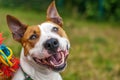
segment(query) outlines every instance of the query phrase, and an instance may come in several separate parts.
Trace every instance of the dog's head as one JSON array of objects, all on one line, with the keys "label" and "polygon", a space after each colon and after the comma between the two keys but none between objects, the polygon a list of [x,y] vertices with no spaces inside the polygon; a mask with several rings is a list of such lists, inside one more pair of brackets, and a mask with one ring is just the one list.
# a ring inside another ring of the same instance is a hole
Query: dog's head
[{"label": "dog's head", "polygon": [[60,71],[64,69],[66,65],[66,60],[69,53],[70,44],[67,36],[65,32],[62,27],[63,27],[63,24],[62,19],[59,15],[55,6],[55,2],[52,2],[48,8],[47,13],[47,20],[43,23],[39,25],[31,26],[26,25],[22,23],[17,19],[15,17],[8,15],[7,16],[7,23],[12,33],[14,39],[22,44],[22,45],[24,49],[24,55],[28,60],[36,63],[37,65],[45,67],[51,69],[55,71]]}]

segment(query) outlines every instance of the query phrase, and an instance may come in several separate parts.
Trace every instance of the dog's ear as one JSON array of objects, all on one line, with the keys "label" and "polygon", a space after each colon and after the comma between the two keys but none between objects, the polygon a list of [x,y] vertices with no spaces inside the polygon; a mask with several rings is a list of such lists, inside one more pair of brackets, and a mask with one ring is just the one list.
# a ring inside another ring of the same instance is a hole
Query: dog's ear
[{"label": "dog's ear", "polygon": [[62,19],[59,15],[56,8],[55,3],[55,1],[53,1],[49,6],[47,10],[47,20],[50,21],[51,21],[57,24],[62,27],[63,23]]},{"label": "dog's ear", "polygon": [[21,42],[21,40],[27,28],[27,25],[21,23],[19,20],[12,16],[11,15],[7,15],[6,17],[7,19],[7,23],[9,28],[12,33],[13,37],[16,41]]}]

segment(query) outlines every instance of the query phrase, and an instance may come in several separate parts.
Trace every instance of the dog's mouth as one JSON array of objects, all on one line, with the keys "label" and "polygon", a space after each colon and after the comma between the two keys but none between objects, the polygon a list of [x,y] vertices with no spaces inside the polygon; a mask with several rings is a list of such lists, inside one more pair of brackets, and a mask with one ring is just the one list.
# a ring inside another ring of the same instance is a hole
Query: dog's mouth
[{"label": "dog's mouth", "polygon": [[33,57],[34,60],[37,64],[45,66],[52,69],[52,70],[56,71],[60,71],[64,69],[66,65],[66,60],[68,55],[68,51],[66,49],[65,51],[61,50],[62,51],[58,51],[49,57],[41,59],[37,58],[38,57]]}]

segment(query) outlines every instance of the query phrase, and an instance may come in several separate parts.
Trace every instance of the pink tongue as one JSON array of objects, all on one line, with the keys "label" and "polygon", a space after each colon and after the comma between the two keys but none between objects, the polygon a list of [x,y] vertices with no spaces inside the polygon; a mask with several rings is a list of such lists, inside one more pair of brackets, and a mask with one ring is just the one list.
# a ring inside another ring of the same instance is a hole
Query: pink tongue
[{"label": "pink tongue", "polygon": [[60,53],[59,53],[57,54],[56,54],[50,57],[50,60],[56,65],[58,65],[59,64],[62,57]]},{"label": "pink tongue", "polygon": [[55,55],[54,54],[54,58],[59,62],[60,61],[62,57],[60,53],[59,53]]}]

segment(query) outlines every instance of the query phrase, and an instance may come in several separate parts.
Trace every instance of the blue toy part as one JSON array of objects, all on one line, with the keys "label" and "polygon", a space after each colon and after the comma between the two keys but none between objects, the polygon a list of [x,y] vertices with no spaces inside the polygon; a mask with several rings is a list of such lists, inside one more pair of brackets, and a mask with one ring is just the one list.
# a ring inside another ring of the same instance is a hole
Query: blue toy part
[{"label": "blue toy part", "polygon": [[11,49],[7,47],[3,44],[1,45],[0,46],[0,59],[2,62],[3,63],[8,66],[12,66],[12,62],[9,60],[13,57],[12,56],[13,53]]}]

